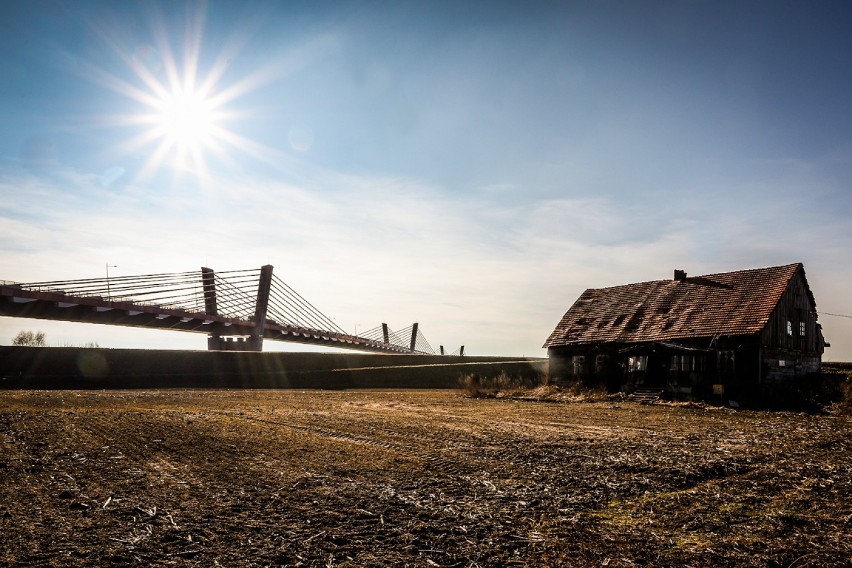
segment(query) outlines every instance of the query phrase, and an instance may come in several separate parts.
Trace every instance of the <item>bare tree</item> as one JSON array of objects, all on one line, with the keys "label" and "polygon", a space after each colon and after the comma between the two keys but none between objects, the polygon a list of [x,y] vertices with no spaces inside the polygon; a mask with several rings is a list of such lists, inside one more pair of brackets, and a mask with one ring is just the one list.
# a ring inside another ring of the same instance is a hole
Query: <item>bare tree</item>
[{"label": "bare tree", "polygon": [[40,331],[35,332],[28,330],[22,330],[13,339],[12,344],[16,346],[45,347],[47,345],[44,332]]}]

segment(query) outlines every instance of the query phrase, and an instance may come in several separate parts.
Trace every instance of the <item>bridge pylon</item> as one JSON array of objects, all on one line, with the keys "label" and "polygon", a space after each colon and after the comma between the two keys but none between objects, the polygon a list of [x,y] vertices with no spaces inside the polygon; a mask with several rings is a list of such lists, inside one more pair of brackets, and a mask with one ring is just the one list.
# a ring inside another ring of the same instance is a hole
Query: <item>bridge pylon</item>
[{"label": "bridge pylon", "polygon": [[254,319],[255,323],[255,333],[250,336],[248,350],[257,351],[262,351],[263,338],[268,308],[270,292],[272,281],[273,265],[265,265],[261,267],[261,271],[258,283],[258,289],[256,301],[256,307]]},{"label": "bridge pylon", "polygon": [[410,343],[410,351],[415,353],[418,328],[418,323],[415,322],[412,327],[412,333]]},{"label": "bridge pylon", "polygon": [[[254,329],[249,337],[222,337],[220,333],[211,333],[208,337],[208,350],[262,351],[263,340],[272,281],[273,265],[265,265],[261,268],[255,305],[255,313],[252,319],[254,323]],[[208,315],[218,315],[215,276],[214,269],[203,267],[201,268],[205,310]]]},{"label": "bridge pylon", "polygon": [[[203,294],[205,309],[205,313],[209,315],[218,315],[218,311],[215,280],[215,273],[212,268],[202,267],[201,269]],[[208,337],[208,350],[223,350],[224,343],[223,339],[219,333],[211,333]]]}]

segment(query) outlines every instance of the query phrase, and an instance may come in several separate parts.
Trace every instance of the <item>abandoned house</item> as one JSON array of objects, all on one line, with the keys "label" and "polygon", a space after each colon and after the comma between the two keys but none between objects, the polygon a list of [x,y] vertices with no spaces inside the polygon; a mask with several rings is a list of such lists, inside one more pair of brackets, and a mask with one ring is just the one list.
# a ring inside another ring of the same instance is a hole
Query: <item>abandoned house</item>
[{"label": "abandoned house", "polygon": [[611,391],[659,390],[680,398],[754,399],[795,377],[819,371],[825,343],[817,317],[816,304],[801,263],[789,265],[691,277],[681,270],[675,270],[673,279],[586,290],[567,311],[544,345],[548,351],[551,379],[557,382],[581,381],[589,385],[604,385]]}]

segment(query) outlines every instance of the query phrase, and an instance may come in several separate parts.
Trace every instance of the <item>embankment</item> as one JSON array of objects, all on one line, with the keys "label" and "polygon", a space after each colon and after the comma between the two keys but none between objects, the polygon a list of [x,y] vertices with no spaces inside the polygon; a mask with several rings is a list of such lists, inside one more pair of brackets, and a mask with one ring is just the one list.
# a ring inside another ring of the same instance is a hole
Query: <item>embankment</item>
[{"label": "embankment", "polygon": [[539,358],[476,357],[343,353],[273,353],[71,348],[0,347],[0,389],[110,389],[189,388],[248,388],[259,389],[282,388],[306,389],[393,388],[454,388],[460,376],[473,373],[483,376],[496,376],[504,372],[510,376],[531,377],[547,371],[547,360]]}]

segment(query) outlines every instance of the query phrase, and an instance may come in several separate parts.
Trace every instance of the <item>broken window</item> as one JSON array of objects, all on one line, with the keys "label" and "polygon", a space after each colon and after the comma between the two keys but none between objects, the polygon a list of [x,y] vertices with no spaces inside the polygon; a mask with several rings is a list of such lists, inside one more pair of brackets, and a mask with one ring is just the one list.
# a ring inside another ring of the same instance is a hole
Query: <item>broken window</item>
[{"label": "broken window", "polygon": [[595,359],[595,374],[604,374],[606,367],[608,356],[604,354],[598,354]]},{"label": "broken window", "polygon": [[735,352],[732,350],[718,351],[718,364],[717,368],[721,377],[729,377],[734,375],[735,369]]},{"label": "broken window", "polygon": [[585,372],[585,356],[580,355],[576,355],[572,357],[573,373],[575,375],[583,375]]},{"label": "broken window", "polygon": [[704,371],[704,361],[703,356],[697,355],[673,355],[671,359],[671,371]]},{"label": "broken window", "polygon": [[682,356],[678,355],[674,355],[671,357],[670,370],[673,371],[679,371],[683,369],[681,369],[682,363]]},{"label": "broken window", "polygon": [[691,355],[681,355],[681,366],[680,370],[685,371],[691,371],[695,370],[695,356]]},{"label": "broken window", "polygon": [[628,371],[645,371],[647,367],[647,356],[632,356],[628,358]]}]

